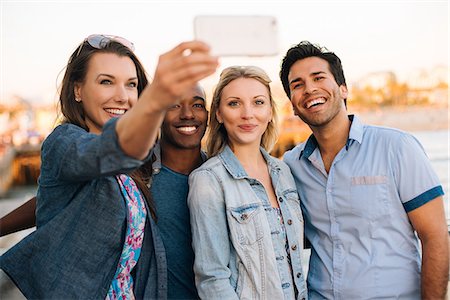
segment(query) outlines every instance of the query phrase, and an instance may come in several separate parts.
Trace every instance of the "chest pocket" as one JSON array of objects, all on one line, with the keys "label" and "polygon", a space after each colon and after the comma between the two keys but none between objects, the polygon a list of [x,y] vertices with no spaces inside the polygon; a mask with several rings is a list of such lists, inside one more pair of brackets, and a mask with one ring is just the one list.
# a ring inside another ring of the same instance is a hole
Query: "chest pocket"
[{"label": "chest pocket", "polygon": [[264,213],[262,205],[258,203],[249,204],[235,208],[230,208],[229,213],[231,216],[230,220],[231,220],[230,224],[229,224],[231,232],[239,243],[243,245],[250,245],[255,243],[259,240],[263,238],[263,233],[262,222],[261,218],[265,216],[261,214]]},{"label": "chest pocket", "polygon": [[379,175],[377,176],[367,176],[353,177],[351,178],[350,197],[351,210],[353,214],[357,215],[369,220],[374,221],[386,216],[389,215],[388,188],[388,181],[386,176]]}]

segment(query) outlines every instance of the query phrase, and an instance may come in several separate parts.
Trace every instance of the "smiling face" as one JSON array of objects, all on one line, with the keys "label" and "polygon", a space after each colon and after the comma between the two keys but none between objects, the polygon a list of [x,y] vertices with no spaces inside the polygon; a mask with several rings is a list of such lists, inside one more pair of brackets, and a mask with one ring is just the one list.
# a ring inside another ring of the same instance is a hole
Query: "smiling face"
[{"label": "smiling face", "polygon": [[270,101],[269,91],[262,83],[255,79],[249,78],[239,78],[230,82],[227,86],[223,88],[222,94],[216,114],[217,120],[225,126],[230,147],[234,149],[239,146],[250,145],[257,147],[261,144],[261,139],[268,125],[272,118],[272,107]]},{"label": "smiling face", "polygon": [[101,134],[103,125],[113,117],[118,117],[122,115],[135,104],[138,98],[138,92],[137,88],[138,80],[135,66],[132,60],[127,56],[121,56],[111,53],[95,53],[91,58],[89,62],[87,72],[84,81],[76,84],[74,90],[75,96],[82,104],[85,115],[85,121],[90,133]]},{"label": "smiling face", "polygon": [[201,145],[201,141],[205,133],[208,119],[208,113],[205,106],[205,95],[203,89],[198,86],[195,86],[181,98],[180,103],[169,108],[165,116],[161,129],[161,143],[163,143],[167,146],[170,145],[179,149],[188,149],[199,148]]},{"label": "smiling face", "polygon": [[344,85],[338,86],[329,68],[328,62],[323,59],[316,57],[309,57],[297,61],[291,66],[288,77],[289,87],[291,94],[291,101],[295,114],[311,127],[320,127],[329,124],[338,114],[342,113],[346,114],[344,102],[348,94],[347,89]]}]

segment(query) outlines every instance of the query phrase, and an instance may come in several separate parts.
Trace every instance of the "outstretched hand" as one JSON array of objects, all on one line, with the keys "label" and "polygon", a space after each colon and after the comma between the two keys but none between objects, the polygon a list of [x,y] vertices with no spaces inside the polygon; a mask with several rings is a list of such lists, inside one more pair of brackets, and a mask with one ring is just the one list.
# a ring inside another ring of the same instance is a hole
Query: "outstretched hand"
[{"label": "outstretched hand", "polygon": [[218,66],[218,58],[210,55],[209,48],[205,43],[198,41],[192,41],[188,42],[183,42],[168,52],[160,56],[152,83],[147,85],[143,91],[134,107],[119,119],[117,123],[116,130],[121,148],[128,155],[137,159],[142,159],[146,157],[154,144],[160,127],[163,121],[167,109],[180,101],[181,97],[202,79],[214,73]]},{"label": "outstretched hand", "polygon": [[185,93],[202,79],[214,73],[218,66],[218,58],[209,54],[210,47],[201,41],[189,41],[180,44],[168,52],[160,56],[152,83],[148,85],[144,93],[148,93],[152,99],[157,100],[156,103],[151,103],[158,106],[159,109],[164,110],[169,107],[178,102],[181,96]]}]

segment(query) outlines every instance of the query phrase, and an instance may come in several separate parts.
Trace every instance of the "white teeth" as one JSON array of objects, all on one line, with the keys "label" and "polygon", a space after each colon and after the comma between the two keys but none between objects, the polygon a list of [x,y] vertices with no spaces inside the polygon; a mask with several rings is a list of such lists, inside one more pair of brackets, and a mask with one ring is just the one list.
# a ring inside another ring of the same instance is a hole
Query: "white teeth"
[{"label": "white teeth", "polygon": [[325,99],[323,98],[317,98],[319,99],[315,99],[311,101],[306,104],[306,108],[308,108],[312,107],[312,106],[317,104],[321,104],[325,103]]},{"label": "white teeth", "polygon": [[127,111],[124,109],[117,109],[105,108],[105,112],[106,111],[109,113],[117,115],[122,115]]},{"label": "white teeth", "polygon": [[191,126],[187,127],[178,127],[177,130],[185,132],[191,132],[196,130],[196,127],[194,126]]}]

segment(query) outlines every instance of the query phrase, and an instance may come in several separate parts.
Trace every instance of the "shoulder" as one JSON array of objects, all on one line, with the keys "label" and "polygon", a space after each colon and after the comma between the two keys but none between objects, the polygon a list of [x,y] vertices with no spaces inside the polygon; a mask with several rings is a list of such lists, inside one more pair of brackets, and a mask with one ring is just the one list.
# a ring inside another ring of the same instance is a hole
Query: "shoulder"
[{"label": "shoulder", "polygon": [[222,164],[218,156],[214,156],[214,157],[209,158],[201,165],[198,168],[191,172],[191,176],[192,174],[201,173],[208,173],[213,172],[223,165]]},{"label": "shoulder", "polygon": [[282,160],[278,158],[271,156],[269,156],[272,163],[273,164],[279,168],[284,171],[288,170],[289,172],[289,168],[287,164]]},{"label": "shoulder", "polygon": [[64,124],[58,125],[50,134],[47,138],[48,139],[53,139],[57,138],[61,136],[63,137],[69,134],[77,133],[78,134],[88,134],[88,132],[82,128],[78,126],[73,124],[66,123]]},{"label": "shoulder", "polygon": [[304,149],[306,144],[306,142],[303,142],[299,144],[292,149],[285,152],[283,156],[283,161],[286,163],[288,163],[299,159],[300,155]]},{"label": "shoulder", "polygon": [[59,145],[60,143],[71,142],[78,139],[82,138],[87,135],[90,135],[87,131],[80,127],[73,124],[61,124],[56,127],[46,138],[43,143],[43,148],[48,148],[52,146],[55,142]]},{"label": "shoulder", "polygon": [[381,138],[397,138],[405,136],[410,136],[410,134],[406,132],[399,129],[389,127],[373,125],[364,125],[364,134],[367,135],[375,136]]},{"label": "shoulder", "polygon": [[391,147],[401,147],[413,145],[420,146],[418,147],[422,148],[421,144],[418,139],[411,134],[402,130],[394,128],[380,126],[370,125],[364,125],[364,140],[368,141],[372,143],[381,143],[387,145]]}]

